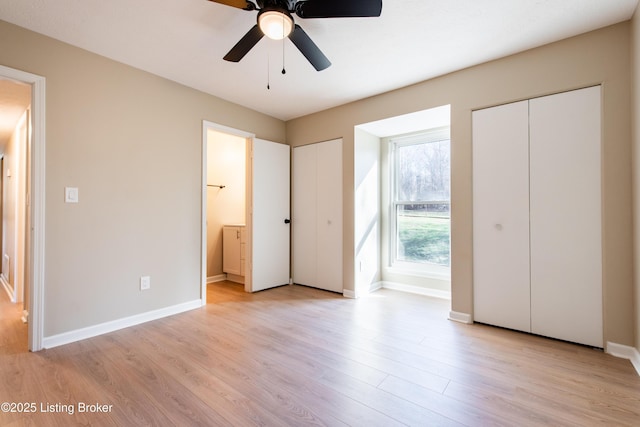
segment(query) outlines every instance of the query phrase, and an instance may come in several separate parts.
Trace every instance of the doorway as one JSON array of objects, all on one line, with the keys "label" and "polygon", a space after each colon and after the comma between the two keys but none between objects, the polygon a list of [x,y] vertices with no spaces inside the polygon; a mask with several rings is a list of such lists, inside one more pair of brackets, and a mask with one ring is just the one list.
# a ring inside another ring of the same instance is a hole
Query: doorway
[{"label": "doorway", "polygon": [[208,284],[227,280],[244,285],[246,266],[246,221],[247,171],[247,138],[213,129],[207,129],[207,166],[206,241],[206,280]]},{"label": "doorway", "polygon": [[[207,283],[230,279],[236,282],[243,282],[245,292],[255,292],[290,283],[290,149],[288,145],[255,138],[253,134],[205,121],[203,125],[202,168],[202,267],[201,275],[202,291],[202,303],[206,304]],[[225,268],[225,251],[235,259],[230,268]],[[225,225],[229,227],[226,246],[224,237]]]},{"label": "doorway", "polygon": [[12,350],[27,348],[28,334],[27,327],[19,323],[28,323],[29,303],[29,283],[26,265],[29,241],[27,232],[28,226],[26,211],[26,202],[28,194],[28,158],[31,135],[30,124],[31,85],[0,78],[0,118],[0,188],[0,215],[2,223],[0,230],[0,283],[6,294],[7,300],[3,299],[5,307],[2,318],[0,334],[3,347]]},{"label": "doorway", "polygon": [[[22,317],[28,322],[27,346],[30,351],[39,351],[42,347],[43,323],[44,237],[44,129],[45,83],[43,77],[6,67],[0,65],[0,83],[5,85],[1,91],[3,104],[10,105],[22,111],[7,142],[7,148],[3,151],[2,188],[3,201],[2,212],[3,222],[2,235],[1,272],[0,279],[12,302],[22,305]],[[6,88],[23,88],[27,92],[21,102],[8,94],[15,93]]]}]

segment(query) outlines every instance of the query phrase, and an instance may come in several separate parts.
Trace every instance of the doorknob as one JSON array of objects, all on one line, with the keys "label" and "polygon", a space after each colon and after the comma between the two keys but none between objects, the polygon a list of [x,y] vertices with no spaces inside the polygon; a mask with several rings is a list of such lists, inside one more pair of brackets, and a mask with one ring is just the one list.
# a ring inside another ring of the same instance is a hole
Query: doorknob
[{"label": "doorknob", "polygon": [[284,219],[284,223],[287,224],[291,223],[291,220],[289,219]]}]

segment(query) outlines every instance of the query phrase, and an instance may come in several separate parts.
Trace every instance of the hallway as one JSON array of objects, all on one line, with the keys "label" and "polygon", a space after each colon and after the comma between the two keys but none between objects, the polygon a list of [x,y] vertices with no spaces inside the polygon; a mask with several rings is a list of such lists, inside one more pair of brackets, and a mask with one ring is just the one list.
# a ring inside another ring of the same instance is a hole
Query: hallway
[{"label": "hallway", "polygon": [[7,294],[4,290],[0,288],[0,356],[28,352],[27,339],[28,325],[22,322],[21,318],[22,314],[22,303],[15,304],[11,303]]}]

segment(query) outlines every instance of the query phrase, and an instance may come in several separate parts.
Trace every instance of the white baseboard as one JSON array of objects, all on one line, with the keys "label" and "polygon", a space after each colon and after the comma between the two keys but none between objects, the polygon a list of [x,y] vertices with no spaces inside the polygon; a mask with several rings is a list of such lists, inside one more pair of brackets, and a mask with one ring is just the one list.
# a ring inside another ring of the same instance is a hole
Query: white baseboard
[{"label": "white baseboard", "polygon": [[640,353],[635,347],[633,350],[633,354],[630,360],[635,369],[639,376],[640,374]]},{"label": "white baseboard", "polygon": [[367,295],[376,291],[382,288],[382,282],[374,282],[368,286],[360,286],[356,291],[348,290],[343,290],[343,296],[347,298],[351,298],[353,299],[358,298],[364,295]]},{"label": "white baseboard", "polygon": [[227,275],[225,274],[221,274],[215,276],[207,277],[207,284],[219,282],[227,280]]},{"label": "white baseboard", "polygon": [[383,288],[383,282],[374,282],[376,283],[371,283],[368,289],[368,293],[372,293],[379,290]]},{"label": "white baseboard", "polygon": [[607,342],[605,352],[614,356],[630,360],[639,376],[640,374],[640,353],[637,349],[633,347],[610,342]]},{"label": "white baseboard", "polygon": [[51,348],[104,334],[154,320],[166,317],[202,307],[202,300],[196,300],[140,314],[92,326],[47,337],[43,337],[42,344],[42,348]]},{"label": "white baseboard", "polygon": [[423,295],[426,296],[450,300],[451,298],[451,292],[442,290],[398,283],[392,282],[382,281],[382,288]]},{"label": "white baseboard", "polygon": [[245,284],[245,277],[228,273],[227,272],[225,281],[226,280],[236,283],[243,284]]},{"label": "white baseboard", "polygon": [[356,292],[351,290],[343,290],[343,296],[347,298],[356,299],[357,297]]},{"label": "white baseboard", "polygon": [[456,311],[451,311],[450,310],[448,319],[454,321],[461,323],[468,324],[472,324],[473,322],[471,315],[467,313],[455,312]]},{"label": "white baseboard", "polygon": [[15,297],[14,292],[7,280],[4,274],[0,274],[0,282],[7,293],[9,297],[11,302],[15,302]]},{"label": "white baseboard", "polygon": [[343,296],[349,298],[357,298],[372,293],[381,289],[387,289],[416,294],[432,297],[450,300],[451,299],[451,295],[450,291],[446,291],[435,289],[403,284],[399,283],[382,281],[372,283],[367,287],[359,287],[358,291],[347,290],[343,290]]}]

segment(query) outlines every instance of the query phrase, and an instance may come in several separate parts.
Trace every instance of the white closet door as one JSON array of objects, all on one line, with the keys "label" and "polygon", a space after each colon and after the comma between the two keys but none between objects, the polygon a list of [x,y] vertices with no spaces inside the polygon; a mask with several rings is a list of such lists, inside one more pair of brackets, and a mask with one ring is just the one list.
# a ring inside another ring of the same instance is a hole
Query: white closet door
[{"label": "white closet door", "polygon": [[293,279],[296,283],[336,292],[343,292],[342,267],[342,139],[293,148],[293,210],[292,221],[293,243]]},{"label": "white closet door", "polygon": [[317,244],[316,240],[317,230],[317,198],[316,191],[318,179],[317,174],[317,151],[316,144],[293,148],[292,195],[292,265],[293,279],[295,283],[314,286],[317,274]]},{"label": "white closet door", "polygon": [[317,196],[317,260],[318,264],[317,273],[317,287],[327,290],[343,293],[342,242],[342,139],[317,144],[318,177]]},{"label": "white closet door", "polygon": [[603,347],[602,306],[601,175],[601,125],[600,86],[530,100],[531,218],[531,282],[532,332],[543,335],[599,347]]},{"label": "white closet door", "polygon": [[473,259],[474,297],[474,321],[530,332],[529,218],[528,101],[523,101],[473,112]]}]

